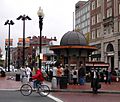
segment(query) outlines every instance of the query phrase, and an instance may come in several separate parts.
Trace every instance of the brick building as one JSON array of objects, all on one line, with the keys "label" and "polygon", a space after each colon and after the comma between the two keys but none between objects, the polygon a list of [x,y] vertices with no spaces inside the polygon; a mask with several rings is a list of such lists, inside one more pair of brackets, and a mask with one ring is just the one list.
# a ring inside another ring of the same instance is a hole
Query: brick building
[{"label": "brick building", "polygon": [[[91,56],[91,60],[95,60],[102,61],[106,62],[110,64],[110,67],[112,71],[116,68],[119,68],[120,70],[120,0],[88,0],[90,8],[90,27],[89,44],[91,45],[95,45],[98,49],[98,50],[93,52]],[[82,7],[84,7],[83,5]],[[79,19],[81,19],[80,17]]]},{"label": "brick building", "polygon": [[[38,61],[39,49],[39,37],[35,36],[31,37],[33,38],[29,37],[27,38],[31,40],[28,42],[28,45],[26,42],[25,47],[25,64],[28,64],[30,66],[37,66]],[[53,51],[50,51],[49,48],[52,44],[53,41],[57,41],[56,37],[52,38],[47,38],[46,36],[42,36],[42,50],[43,56],[42,63],[43,61],[45,65],[47,61],[51,61],[51,59],[54,60],[54,55]],[[18,42],[18,46],[11,51],[12,58],[12,62],[11,62],[16,68],[20,68],[23,64],[23,48],[21,42]]]}]

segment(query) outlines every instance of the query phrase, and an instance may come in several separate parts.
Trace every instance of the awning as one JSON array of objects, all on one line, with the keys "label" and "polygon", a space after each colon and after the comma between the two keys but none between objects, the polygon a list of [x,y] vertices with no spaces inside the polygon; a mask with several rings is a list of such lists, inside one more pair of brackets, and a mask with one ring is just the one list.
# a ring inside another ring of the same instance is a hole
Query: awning
[{"label": "awning", "polygon": [[92,61],[90,62],[86,62],[85,66],[88,67],[109,67],[109,63],[102,62]]},{"label": "awning", "polygon": [[94,54],[90,55],[92,58],[100,58],[101,56],[101,54]]},{"label": "awning", "polygon": [[48,65],[55,64],[57,62],[55,61],[44,61],[43,63]]}]

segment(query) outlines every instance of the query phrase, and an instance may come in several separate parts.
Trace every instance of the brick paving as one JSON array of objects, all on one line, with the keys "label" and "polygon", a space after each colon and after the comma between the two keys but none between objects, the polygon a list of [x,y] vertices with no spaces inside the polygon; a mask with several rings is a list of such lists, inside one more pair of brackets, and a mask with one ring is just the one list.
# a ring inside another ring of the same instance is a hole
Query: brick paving
[{"label": "brick paving", "polygon": [[21,82],[20,81],[16,81],[11,79],[8,80],[8,77],[0,77],[0,89],[19,89],[21,85]]},{"label": "brick paving", "polygon": [[[103,81],[101,84],[101,89],[99,90],[103,90],[114,91],[120,91],[120,82],[113,82],[110,84],[105,84]],[[86,85],[69,85],[68,88],[69,89],[79,90],[77,89],[81,90],[91,90],[91,84],[89,83],[84,84]]]},{"label": "brick paving", "polygon": [[[10,79],[8,81],[8,77],[0,77],[0,89],[19,89],[22,84],[20,81],[16,81],[13,79],[14,80]],[[120,91],[120,82],[113,82],[110,84],[101,83],[101,89],[100,90],[116,91]],[[85,85],[69,85],[68,84],[67,89],[74,90],[91,90],[91,88],[90,83],[85,83]],[[50,82],[46,82],[46,84],[48,84],[51,88],[51,83]]]}]

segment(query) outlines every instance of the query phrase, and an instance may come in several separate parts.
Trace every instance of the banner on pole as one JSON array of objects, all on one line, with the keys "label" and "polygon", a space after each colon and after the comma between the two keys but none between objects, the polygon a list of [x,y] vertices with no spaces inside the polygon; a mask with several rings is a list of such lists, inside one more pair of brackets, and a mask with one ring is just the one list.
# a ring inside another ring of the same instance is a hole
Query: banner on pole
[{"label": "banner on pole", "polygon": [[[5,46],[8,46],[9,44],[9,39],[5,39]],[[10,46],[13,46],[13,39],[10,39]]]}]

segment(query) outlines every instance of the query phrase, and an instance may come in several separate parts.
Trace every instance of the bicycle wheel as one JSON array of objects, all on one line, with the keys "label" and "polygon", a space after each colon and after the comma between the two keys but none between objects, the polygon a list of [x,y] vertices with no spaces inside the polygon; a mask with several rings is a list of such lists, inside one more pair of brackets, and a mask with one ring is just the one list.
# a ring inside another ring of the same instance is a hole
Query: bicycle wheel
[{"label": "bicycle wheel", "polygon": [[39,85],[38,90],[38,92],[41,96],[46,97],[48,94],[49,96],[50,90],[50,88],[46,85]]},{"label": "bicycle wheel", "polygon": [[28,84],[23,84],[20,89],[21,94],[25,96],[29,96],[32,92],[32,87]]}]

